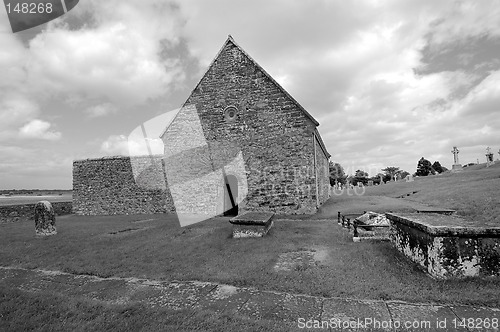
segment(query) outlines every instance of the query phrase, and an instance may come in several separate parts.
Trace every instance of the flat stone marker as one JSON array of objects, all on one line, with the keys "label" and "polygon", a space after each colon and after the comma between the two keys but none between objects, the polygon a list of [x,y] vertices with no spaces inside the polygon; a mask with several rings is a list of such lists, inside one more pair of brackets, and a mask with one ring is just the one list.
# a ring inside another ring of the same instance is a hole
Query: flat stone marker
[{"label": "flat stone marker", "polygon": [[425,208],[420,208],[414,209],[418,212],[416,213],[436,213],[440,214],[451,215],[455,213],[456,211],[454,210],[442,208],[430,207],[423,207]]},{"label": "flat stone marker", "polygon": [[57,234],[55,223],[55,215],[54,210],[50,202],[46,201],[39,201],[35,206],[35,217],[34,215],[35,223],[35,229],[36,235],[44,236],[48,236]]},{"label": "flat stone marker", "polygon": [[233,224],[233,238],[256,237],[261,237],[265,236],[273,225],[273,220],[274,213],[268,212],[246,212],[240,215],[229,220],[231,224]]}]

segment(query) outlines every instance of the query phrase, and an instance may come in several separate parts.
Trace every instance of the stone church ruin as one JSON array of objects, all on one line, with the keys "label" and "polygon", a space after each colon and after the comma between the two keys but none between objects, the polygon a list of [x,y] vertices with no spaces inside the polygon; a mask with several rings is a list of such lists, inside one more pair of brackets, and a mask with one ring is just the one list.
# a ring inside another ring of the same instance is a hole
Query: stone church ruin
[{"label": "stone church ruin", "polygon": [[235,214],[252,211],[298,214],[314,213],[329,197],[329,182],[328,161],[330,156],[317,130],[318,122],[261,67],[229,36],[221,49],[182,107],[160,135],[164,145],[164,155],[126,156],[108,157],[73,161],[73,209],[76,214],[89,215],[158,213],[171,212],[208,215]]}]

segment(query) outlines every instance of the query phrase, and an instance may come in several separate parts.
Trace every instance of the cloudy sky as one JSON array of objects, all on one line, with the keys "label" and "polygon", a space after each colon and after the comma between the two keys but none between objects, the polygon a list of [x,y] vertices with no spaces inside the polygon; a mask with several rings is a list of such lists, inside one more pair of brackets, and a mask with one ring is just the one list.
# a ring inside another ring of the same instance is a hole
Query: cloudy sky
[{"label": "cloudy sky", "polygon": [[450,168],[453,161],[452,148],[458,145],[460,163],[485,162],[485,148],[490,145],[497,159],[500,143],[500,9],[497,1],[382,1],[206,0],[159,1],[153,0],[81,0],[76,7],[61,18],[33,29],[13,34],[4,8],[0,8],[0,189],[21,188],[69,189],[72,185],[71,170],[72,160],[127,153],[126,137],[140,124],[177,108],[183,103],[226,39],[228,34],[244,49],[320,122],[319,130],[334,162],[339,162],[351,175],[357,169],[363,169],[373,175],[385,166],[395,166],[413,173],[421,156]]}]

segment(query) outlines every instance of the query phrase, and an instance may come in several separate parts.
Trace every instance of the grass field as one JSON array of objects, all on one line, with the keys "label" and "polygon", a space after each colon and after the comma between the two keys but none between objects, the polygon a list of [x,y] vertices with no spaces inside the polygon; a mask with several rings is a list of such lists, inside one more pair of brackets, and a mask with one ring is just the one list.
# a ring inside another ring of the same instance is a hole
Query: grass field
[{"label": "grass field", "polygon": [[[191,280],[210,281],[239,286],[249,286],[264,290],[280,291],[321,296],[400,300],[415,302],[448,303],[500,307],[500,278],[437,281],[430,278],[387,242],[352,242],[352,236],[336,224],[336,212],[389,211],[406,211],[429,205],[457,210],[459,214],[480,224],[486,220],[498,222],[500,177],[500,167],[466,170],[460,173],[419,178],[409,183],[401,182],[366,188],[364,195],[335,195],[313,216],[278,216],[274,227],[266,238],[233,240],[228,218],[219,217],[181,229],[175,215],[108,216],[87,217],[70,215],[57,218],[58,233],[55,237],[35,238],[32,222],[0,224],[0,265],[53,270],[107,277],[114,276],[144,278],[162,280]],[[48,317],[65,321],[68,328],[83,326],[83,330],[95,329],[134,330],[143,324],[145,330],[193,330],[267,330],[271,323],[254,322],[241,317],[219,316],[200,311],[170,313],[160,310],[133,304],[116,307],[108,307],[84,301],[47,294],[32,294],[0,287],[0,315],[16,328],[25,330]],[[121,320],[115,329],[110,327],[114,320]],[[60,325],[48,326],[47,330],[56,330]],[[47,308],[44,312],[34,308]],[[194,317],[187,323],[186,317]]]},{"label": "grass field", "polygon": [[[403,300],[417,302],[445,302],[500,306],[500,280],[436,281],[430,278],[395,250],[389,242],[371,243],[354,243],[346,231],[333,222],[325,221],[307,222],[299,220],[277,220],[270,234],[266,238],[237,240],[230,238],[231,228],[227,218],[217,218],[184,228],[180,227],[175,217],[171,215],[149,215],[143,216],[83,217],[77,216],[65,216],[58,219],[58,236],[49,238],[35,238],[31,223],[3,224],[1,229],[4,239],[0,245],[0,265],[39,268],[106,277],[112,276],[145,278],[163,280],[192,280],[211,281],[240,286],[253,286],[263,290],[274,290],[330,297],[334,296],[360,298]],[[293,252],[297,260],[292,262],[292,267],[289,271],[276,269],[276,264],[286,256]],[[301,253],[311,252],[317,256],[313,261],[301,261]]]},{"label": "grass field", "polygon": [[23,292],[19,290],[0,287],[0,331],[117,331],[121,332],[130,331],[178,331],[182,332],[203,331],[231,332],[236,331],[268,331],[287,332],[291,330],[279,322],[267,320],[257,320],[235,314],[230,315],[198,310],[194,312],[190,310],[171,310],[163,308],[156,308],[136,303],[124,305],[108,305],[87,300],[69,298],[65,296],[51,294],[50,292],[44,292],[37,294]]},{"label": "grass field", "polygon": [[[379,186],[365,187],[365,193],[361,196],[349,196],[345,194],[341,196],[335,197],[322,207],[320,214],[328,215],[342,209],[361,211],[370,208],[374,211],[385,212],[389,210],[408,209],[421,206],[431,206],[456,210],[457,214],[469,220],[475,221],[479,225],[485,221],[494,221],[500,223],[500,162],[488,168],[483,165],[471,166],[458,173],[445,173],[438,175],[417,178],[412,182],[401,181],[396,183],[392,182]],[[392,198],[397,198],[399,202],[392,200]]]}]

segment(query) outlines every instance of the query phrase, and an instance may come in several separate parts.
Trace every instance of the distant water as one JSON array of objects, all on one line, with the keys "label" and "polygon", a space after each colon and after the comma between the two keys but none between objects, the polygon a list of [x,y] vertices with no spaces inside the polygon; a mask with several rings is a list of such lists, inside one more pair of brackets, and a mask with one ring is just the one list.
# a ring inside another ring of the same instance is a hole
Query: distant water
[{"label": "distant water", "polygon": [[39,201],[45,200],[51,202],[63,202],[72,201],[72,194],[64,194],[62,195],[44,195],[40,196],[26,195],[18,195],[6,196],[0,195],[0,206],[14,205],[27,204],[35,203]]}]

